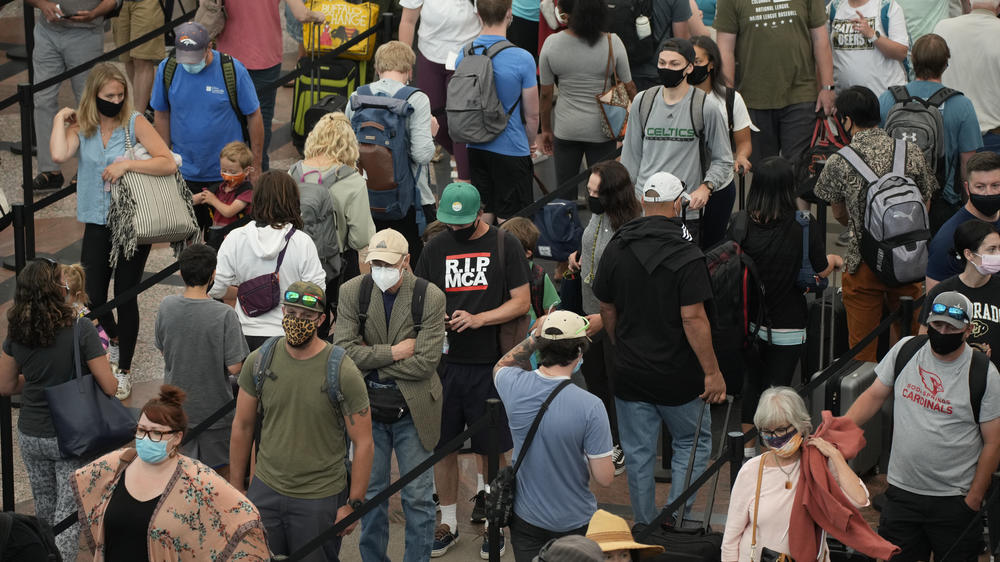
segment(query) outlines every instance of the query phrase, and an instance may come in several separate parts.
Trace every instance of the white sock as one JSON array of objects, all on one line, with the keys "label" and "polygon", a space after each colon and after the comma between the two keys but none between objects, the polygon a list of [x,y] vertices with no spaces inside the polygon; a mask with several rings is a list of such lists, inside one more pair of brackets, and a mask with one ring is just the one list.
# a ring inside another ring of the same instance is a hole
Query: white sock
[{"label": "white sock", "polygon": [[744,450],[744,457],[747,458],[752,458],[757,455],[756,447],[745,447]]},{"label": "white sock", "polygon": [[482,474],[477,474],[477,493],[485,490],[485,485],[484,478]]},{"label": "white sock", "polygon": [[452,504],[450,505],[441,505],[441,524],[448,525],[449,529],[452,534],[456,533],[457,527],[457,504]]}]

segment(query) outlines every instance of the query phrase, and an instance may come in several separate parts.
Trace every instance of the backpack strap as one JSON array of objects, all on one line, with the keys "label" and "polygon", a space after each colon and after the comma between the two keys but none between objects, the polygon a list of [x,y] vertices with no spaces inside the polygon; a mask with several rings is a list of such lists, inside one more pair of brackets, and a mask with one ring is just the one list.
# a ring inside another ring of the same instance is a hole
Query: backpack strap
[{"label": "backpack strap", "polygon": [[796,211],[795,220],[800,224],[802,233],[802,254],[801,267],[804,269],[808,268],[809,270],[813,269],[809,260],[809,239],[810,217],[808,211]]},{"label": "backpack strap", "polygon": [[642,126],[641,133],[641,137],[644,141],[645,137],[646,126],[651,114],[653,105],[656,99],[661,93],[663,86],[658,86],[644,91],[642,98],[640,101],[639,112],[640,119]]},{"label": "backpack strap", "polygon": [[374,287],[374,282],[371,274],[367,274],[362,277],[361,285],[359,290],[358,305],[358,312],[359,334],[364,341],[365,331],[371,299],[371,294]]},{"label": "backpack strap", "polygon": [[544,281],[545,277],[545,271],[539,264],[533,264],[530,281],[530,296],[531,304],[536,316],[536,319],[544,315],[543,301],[545,285]]},{"label": "backpack strap", "polygon": [[731,141],[731,145],[735,145],[735,139],[733,138],[734,132],[734,111],[736,90],[727,86],[725,99],[726,113],[728,120],[728,127]]},{"label": "backpack strap", "polygon": [[167,102],[168,108],[170,104],[169,99],[169,90],[177,68],[177,64],[176,55],[172,52],[165,62],[163,76],[164,97]]},{"label": "backpack strap", "polygon": [[747,237],[749,224],[749,216],[746,210],[733,213],[731,220],[731,229],[734,236],[733,240],[742,247]]},{"label": "backpack strap", "polygon": [[342,416],[344,413],[344,406],[345,398],[342,392],[339,377],[339,371],[346,352],[344,348],[331,344],[331,350],[327,362],[327,366],[325,382],[323,388],[332,403],[340,408]]},{"label": "backpack strap", "polygon": [[415,334],[418,334],[422,328],[422,321],[424,310],[424,305],[428,282],[425,278],[416,277],[415,280],[411,302],[411,317],[413,322]]},{"label": "backpack strap", "polygon": [[692,96],[690,108],[690,116],[693,128],[698,141],[698,145],[701,168],[701,173],[705,174],[710,164],[708,152],[705,139],[704,107],[707,94],[699,88],[692,88]]},{"label": "backpack strap", "polygon": [[915,336],[902,345],[896,356],[894,364],[893,381],[895,381],[905,367],[912,359],[918,350],[928,342],[929,336],[925,334]]},{"label": "backpack strap", "polygon": [[905,175],[905,167],[907,146],[905,141],[901,139],[896,139],[894,147],[892,173],[901,177]]},{"label": "backpack strap", "polygon": [[278,274],[286,252],[290,239],[296,229],[293,225],[289,231],[284,237],[285,241],[284,245],[278,256],[275,270],[275,274]]},{"label": "backpack strap", "polygon": [[355,90],[358,95],[372,96],[376,94],[371,90],[370,84],[366,84],[359,87]]},{"label": "backpack strap", "polygon": [[516,474],[525,456],[526,451],[530,446],[539,427],[543,416],[557,395],[572,382],[568,379],[562,381],[548,396],[541,405],[538,412],[535,417],[522,445],[519,452],[518,458],[513,467],[513,474]]},{"label": "backpack strap", "polygon": [[883,0],[882,3],[880,12],[881,26],[883,31],[883,35],[888,38],[889,34],[889,12],[891,5],[891,0]]},{"label": "backpack strap", "polygon": [[407,101],[411,96],[420,91],[418,88],[410,86],[404,86],[398,90],[392,97],[396,99]]},{"label": "backpack strap", "polygon": [[263,413],[262,402],[262,389],[266,379],[273,376],[270,369],[277,342],[281,336],[271,336],[258,348],[253,367],[253,377],[257,402],[257,410],[259,415]]},{"label": "backpack strap", "polygon": [[237,80],[234,59],[229,55],[224,53],[220,53],[220,62],[226,89],[230,104],[240,123],[244,141],[249,141],[249,136],[247,124],[247,118],[242,112],[239,107],[238,100]]},{"label": "backpack strap", "polygon": [[849,146],[845,146],[836,152],[846,160],[848,164],[852,166],[870,184],[877,181],[878,177],[862,158]]},{"label": "backpack strap", "polygon": [[962,94],[958,91],[947,87],[942,87],[927,99],[926,103],[937,108],[941,106],[946,100],[956,95]]},{"label": "backpack strap", "polygon": [[832,0],[829,4],[829,22],[831,29],[835,19],[836,13],[837,7],[836,9],[837,2]]},{"label": "backpack strap", "polygon": [[986,391],[990,360],[988,356],[973,347],[972,352],[973,353],[970,364],[969,377],[970,402],[973,410],[974,417],[973,421],[978,424],[979,423],[982,401]]},{"label": "backpack strap", "polygon": [[893,96],[895,103],[904,103],[913,99],[905,85],[896,85],[889,87],[889,91]]}]

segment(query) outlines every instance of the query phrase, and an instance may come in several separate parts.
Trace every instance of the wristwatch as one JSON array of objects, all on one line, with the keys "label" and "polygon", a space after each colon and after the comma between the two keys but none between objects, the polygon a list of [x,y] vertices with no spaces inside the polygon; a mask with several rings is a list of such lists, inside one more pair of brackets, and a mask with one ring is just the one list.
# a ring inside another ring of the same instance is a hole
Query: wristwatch
[{"label": "wristwatch", "polygon": [[709,195],[713,194],[716,188],[715,183],[707,180],[702,183],[707,186],[710,191]]},{"label": "wristwatch", "polygon": [[351,507],[353,511],[358,511],[360,508],[364,503],[364,501],[359,499],[354,499],[348,501],[347,505]]},{"label": "wristwatch", "polygon": [[880,32],[876,29],[873,36],[867,40],[869,44],[874,44],[881,36]]},{"label": "wristwatch", "polygon": [[833,91],[835,90],[835,86],[831,84],[829,85],[825,85],[821,86],[821,90],[829,91]]}]

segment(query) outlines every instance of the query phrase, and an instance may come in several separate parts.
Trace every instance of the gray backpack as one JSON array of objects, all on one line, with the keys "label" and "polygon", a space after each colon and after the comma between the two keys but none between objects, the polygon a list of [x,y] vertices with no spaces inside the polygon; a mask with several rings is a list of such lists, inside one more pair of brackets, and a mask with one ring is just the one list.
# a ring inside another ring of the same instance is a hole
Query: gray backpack
[{"label": "gray backpack", "polygon": [[862,259],[888,287],[896,287],[924,279],[927,263],[928,251],[927,246],[931,236],[927,211],[921,192],[913,180],[905,175],[905,167],[907,142],[896,139],[894,149],[892,170],[879,178],[857,153],[849,145],[837,151],[869,184],[864,196],[865,201],[860,248]]},{"label": "gray backpack", "polygon": [[516,46],[507,40],[501,40],[486,48],[469,43],[465,50],[464,55],[451,78],[447,88],[446,110],[449,134],[454,142],[465,143],[485,143],[494,140],[505,130],[509,119],[521,101],[521,97],[512,105],[509,111],[505,111],[498,97],[493,68],[492,60],[499,52]]},{"label": "gray backpack", "polygon": [[905,86],[893,86],[888,88],[894,99],[894,104],[889,110],[885,120],[885,130],[893,138],[914,143],[923,151],[927,163],[938,180],[939,185],[945,186],[944,174],[946,169],[944,152],[945,136],[941,106],[945,101],[961,92],[945,87],[941,88],[926,100],[910,94]]}]

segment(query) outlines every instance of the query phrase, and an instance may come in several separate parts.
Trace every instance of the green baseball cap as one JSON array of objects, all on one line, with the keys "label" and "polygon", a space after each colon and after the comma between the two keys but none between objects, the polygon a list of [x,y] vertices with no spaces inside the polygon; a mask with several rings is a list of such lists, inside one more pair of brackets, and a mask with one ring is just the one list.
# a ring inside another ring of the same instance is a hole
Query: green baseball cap
[{"label": "green baseball cap", "polygon": [[317,284],[305,281],[296,281],[289,285],[282,297],[281,304],[287,306],[292,306],[301,308],[312,311],[323,312],[326,304],[325,293]]},{"label": "green baseball cap", "polygon": [[455,182],[447,185],[441,196],[437,212],[437,218],[441,223],[456,225],[463,225],[475,222],[481,203],[480,195],[477,189],[469,183]]}]

